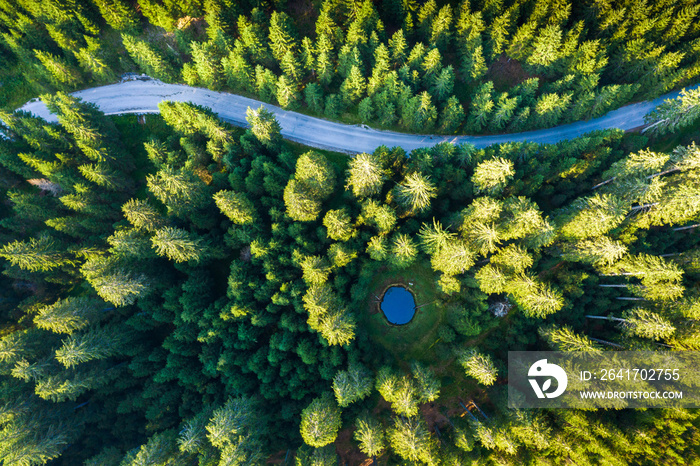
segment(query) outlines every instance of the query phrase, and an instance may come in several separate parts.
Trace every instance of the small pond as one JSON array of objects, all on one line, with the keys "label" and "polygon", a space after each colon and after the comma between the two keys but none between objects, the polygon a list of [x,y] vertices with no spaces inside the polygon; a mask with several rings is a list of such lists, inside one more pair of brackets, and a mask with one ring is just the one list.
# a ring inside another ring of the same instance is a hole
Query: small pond
[{"label": "small pond", "polygon": [[411,321],[415,313],[416,307],[414,298],[412,293],[402,286],[392,286],[385,291],[380,306],[382,311],[389,322],[396,325],[402,325]]}]

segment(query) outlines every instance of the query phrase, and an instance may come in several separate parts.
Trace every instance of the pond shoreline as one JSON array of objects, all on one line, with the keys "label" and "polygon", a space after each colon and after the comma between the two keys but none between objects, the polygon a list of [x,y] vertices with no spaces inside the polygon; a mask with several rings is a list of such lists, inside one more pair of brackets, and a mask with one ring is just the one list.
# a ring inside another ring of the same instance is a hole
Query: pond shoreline
[{"label": "pond shoreline", "polygon": [[[375,301],[376,311],[377,312],[382,314],[386,323],[387,324],[393,327],[402,327],[411,323],[415,318],[418,312],[419,308],[417,305],[416,295],[410,288],[410,286],[403,283],[390,283],[384,287],[381,293],[377,296],[380,300]],[[385,311],[382,308],[386,294],[391,288],[401,288],[409,293],[413,302],[413,312],[409,320],[400,324],[391,322]]]}]

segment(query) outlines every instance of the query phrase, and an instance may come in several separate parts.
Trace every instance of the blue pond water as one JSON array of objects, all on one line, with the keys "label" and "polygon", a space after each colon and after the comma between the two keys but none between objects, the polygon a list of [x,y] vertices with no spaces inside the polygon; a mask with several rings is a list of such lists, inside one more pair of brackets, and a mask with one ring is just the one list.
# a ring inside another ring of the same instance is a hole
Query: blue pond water
[{"label": "blue pond water", "polygon": [[398,286],[388,288],[384,295],[380,306],[382,311],[389,322],[393,324],[400,325],[408,323],[414,315],[415,311],[415,301],[413,296],[409,291],[402,287]]}]

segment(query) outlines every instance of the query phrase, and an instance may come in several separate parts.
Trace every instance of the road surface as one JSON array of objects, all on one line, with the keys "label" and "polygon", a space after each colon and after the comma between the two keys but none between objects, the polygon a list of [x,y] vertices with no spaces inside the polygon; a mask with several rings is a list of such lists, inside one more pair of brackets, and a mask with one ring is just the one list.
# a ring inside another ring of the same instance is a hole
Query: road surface
[{"label": "road surface", "polygon": [[[442,142],[448,142],[456,144],[469,143],[479,147],[485,147],[497,143],[527,141],[541,143],[553,143],[574,138],[595,130],[617,128],[626,130],[644,125],[644,116],[666,99],[676,97],[679,92],[674,92],[653,100],[628,105],[598,118],[536,131],[486,136],[465,136],[421,135],[375,130],[362,125],[343,124],[284,110],[276,106],[238,95],[176,84],[167,84],[148,77],[74,92],[74,96],[96,104],[105,114],[139,114],[158,113],[158,103],[165,100],[189,102],[210,108],[224,120],[238,126],[247,126],[245,116],[248,107],[257,108],[262,105],[274,113],[282,128],[281,132],[284,138],[313,147],[348,153],[372,152],[381,145],[390,147],[399,146],[409,152],[416,148],[429,147]],[[34,99],[20,108],[52,122],[58,121],[40,100]]]}]

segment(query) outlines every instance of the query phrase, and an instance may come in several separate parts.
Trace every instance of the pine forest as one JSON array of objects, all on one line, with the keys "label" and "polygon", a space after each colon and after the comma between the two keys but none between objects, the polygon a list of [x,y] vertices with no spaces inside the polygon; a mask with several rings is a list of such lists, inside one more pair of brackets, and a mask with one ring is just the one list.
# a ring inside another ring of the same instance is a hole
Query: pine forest
[{"label": "pine forest", "polygon": [[[695,409],[514,409],[508,407],[508,352],[533,350],[590,353],[625,350],[700,351],[700,144],[700,37],[700,2],[689,0],[21,0],[0,0],[0,464],[11,466],[148,466],[593,465],[700,465],[700,412]],[[248,108],[246,129],[224,122],[209,108],[185,102],[162,100],[155,115],[108,115],[70,92],[117,82],[134,74],[248,97],[307,115],[348,124],[417,134],[507,134],[574,123],[685,88],[679,97],[656,107],[643,131],[601,130],[554,144],[511,142],[488,146],[443,143],[410,151],[388,146],[352,155],[304,146],[283,138],[279,121],[264,107]],[[379,309],[380,296],[396,284],[407,287],[416,301],[415,314],[407,325],[391,325]],[[59,120],[54,124],[18,107],[37,97]]]}]

